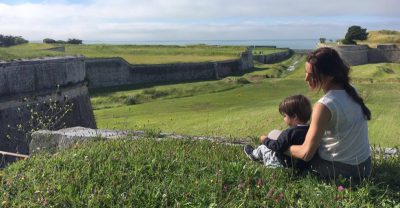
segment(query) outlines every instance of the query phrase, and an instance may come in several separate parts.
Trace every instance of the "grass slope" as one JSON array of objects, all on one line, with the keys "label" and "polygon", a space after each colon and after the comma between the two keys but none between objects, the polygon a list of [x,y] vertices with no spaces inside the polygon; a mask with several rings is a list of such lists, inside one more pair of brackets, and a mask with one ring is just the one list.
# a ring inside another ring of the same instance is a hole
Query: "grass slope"
[{"label": "grass slope", "polygon": [[[0,178],[0,197],[1,207],[163,207],[328,207],[392,207],[400,203],[399,156],[384,160],[374,157],[374,170],[372,178],[356,188],[350,188],[350,181],[338,179],[328,183],[320,181],[309,175],[299,176],[290,169],[268,169],[257,163],[249,161],[244,155],[240,146],[229,146],[205,141],[173,140],[156,141],[150,138],[133,141],[124,140],[91,142],[54,155],[45,154],[37,155],[25,161],[21,161],[6,168]],[[337,188],[344,185],[344,190]]]},{"label": "grass slope", "polygon": [[[286,96],[299,93],[307,95],[315,103],[322,93],[310,92],[304,81],[304,56],[294,56],[291,60],[273,65],[265,65],[257,64],[257,70],[239,77],[231,77],[226,80],[193,83],[155,87],[150,89],[130,90],[119,92],[98,93],[92,99],[97,123],[99,128],[133,129],[156,129],[168,132],[175,132],[183,134],[221,136],[236,138],[254,138],[271,130],[285,128],[282,118],[278,112],[277,107],[281,100]],[[400,64],[373,64],[354,67],[352,71],[353,83],[364,98],[372,113],[372,119],[369,123],[370,143],[385,146],[399,146],[398,134],[400,136],[399,119],[396,115],[400,115],[400,111],[397,106],[400,101],[400,84],[398,77],[400,73]],[[129,98],[134,99],[136,95],[136,99],[147,96],[141,105],[129,105]],[[294,72],[281,72],[294,63],[296,63]],[[277,76],[285,76],[285,78],[266,79],[273,74]],[[228,82],[227,80],[244,80],[252,82]]]},{"label": "grass slope", "polygon": [[4,48],[0,47],[0,60],[8,60],[26,58],[32,58],[52,56],[76,55],[80,54],[86,57],[91,58],[120,57],[123,58],[130,63],[139,64],[151,64],[172,63],[193,62],[216,61],[234,59],[238,58],[240,53],[246,50],[246,47],[242,46],[221,46],[199,45],[177,46],[147,45],[73,45],[65,44],[65,52],[49,51],[48,49],[59,45],[32,43]]},{"label": "grass slope", "polygon": [[368,44],[373,47],[374,47],[378,44],[387,43],[393,43],[398,45],[399,47],[400,45],[400,31],[384,30],[381,30],[377,31],[368,31],[368,36],[367,40],[363,41],[357,41],[358,44]]}]

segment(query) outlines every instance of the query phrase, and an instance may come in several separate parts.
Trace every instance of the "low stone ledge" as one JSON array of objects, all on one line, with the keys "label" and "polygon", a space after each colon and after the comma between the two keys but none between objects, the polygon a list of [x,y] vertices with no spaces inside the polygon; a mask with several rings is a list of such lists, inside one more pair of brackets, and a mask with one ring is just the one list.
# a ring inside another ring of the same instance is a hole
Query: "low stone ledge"
[{"label": "low stone ledge", "polygon": [[70,128],[62,129],[56,131],[42,130],[37,131],[32,133],[32,139],[30,143],[29,148],[31,154],[45,150],[53,152],[56,151],[69,148],[77,143],[81,143],[93,139],[110,139],[128,136],[132,134],[128,131],[104,130],[86,128],[84,127],[74,127]]},{"label": "low stone ledge", "polygon": [[[249,143],[249,139],[241,139],[234,141],[228,138],[220,137],[193,136],[170,133],[149,134],[144,131],[109,130],[93,129],[82,127],[73,127],[55,131],[41,130],[32,133],[32,139],[29,148],[31,154],[45,150],[53,152],[69,148],[76,144],[95,139],[103,139],[105,140],[122,138],[127,139],[136,139],[148,137],[152,137],[157,140],[168,139],[179,139],[204,140],[221,143],[228,145],[244,145]],[[399,150],[398,148],[378,148],[374,148],[374,154],[386,158],[392,155],[398,154]]]},{"label": "low stone ledge", "polygon": [[116,139],[120,138],[129,139],[137,139],[147,137],[152,137],[157,140],[167,139],[184,139],[201,140],[205,140],[222,143],[230,145],[242,145],[246,144],[246,141],[232,141],[229,139],[221,137],[212,137],[196,136],[182,135],[171,133],[158,133],[150,135],[144,131],[103,130],[99,129],[93,129],[82,127],[73,127],[57,130],[58,131],[40,130],[32,133],[32,139],[30,143],[29,148],[31,154],[39,152],[44,150],[54,152],[72,147],[76,144],[91,140],[102,139],[108,140],[109,139]]}]

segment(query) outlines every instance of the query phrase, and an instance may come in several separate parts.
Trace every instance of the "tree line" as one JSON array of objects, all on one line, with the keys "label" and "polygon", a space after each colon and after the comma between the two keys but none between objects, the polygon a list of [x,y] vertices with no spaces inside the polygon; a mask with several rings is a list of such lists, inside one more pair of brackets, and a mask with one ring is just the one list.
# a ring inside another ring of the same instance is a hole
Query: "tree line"
[{"label": "tree line", "polygon": [[82,40],[74,38],[71,39],[71,38],[66,41],[62,40],[56,40],[49,38],[45,38],[44,40],[43,38],[43,43],[50,44],[82,44]]},{"label": "tree line", "polygon": [[29,41],[25,39],[20,36],[4,35],[0,34],[0,47],[7,47],[22,44],[28,43]]},{"label": "tree line", "polygon": [[[29,41],[25,39],[20,36],[4,35],[0,34],[0,47],[8,47],[22,44],[29,43]],[[46,39],[43,39],[43,43],[52,44],[82,44],[83,41],[79,39],[74,38],[70,38],[66,41],[62,40],[56,40],[48,38],[44,38]]]}]

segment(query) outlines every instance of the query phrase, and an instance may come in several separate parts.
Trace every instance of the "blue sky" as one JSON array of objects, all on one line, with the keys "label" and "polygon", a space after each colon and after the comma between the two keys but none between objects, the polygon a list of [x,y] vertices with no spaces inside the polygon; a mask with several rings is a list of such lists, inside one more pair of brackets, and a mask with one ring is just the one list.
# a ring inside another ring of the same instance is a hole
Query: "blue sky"
[{"label": "blue sky", "polygon": [[83,1],[75,0],[0,0],[0,33],[7,35],[20,35],[29,40],[41,40],[45,38],[61,39],[76,38],[87,40],[120,41],[173,40],[243,40],[254,39],[258,40],[269,39],[303,39],[324,37],[337,39],[344,36],[349,26],[354,25],[359,25],[370,30],[378,30],[383,29],[400,30],[400,0],[339,0],[331,1],[309,0],[203,0],[199,1],[187,0],[87,0]]}]

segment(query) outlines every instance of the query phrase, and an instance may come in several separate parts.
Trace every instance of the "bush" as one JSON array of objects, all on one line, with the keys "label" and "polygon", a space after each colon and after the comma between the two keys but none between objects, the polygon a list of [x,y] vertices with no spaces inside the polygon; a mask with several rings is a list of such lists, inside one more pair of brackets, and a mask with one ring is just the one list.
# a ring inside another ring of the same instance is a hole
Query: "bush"
[{"label": "bush", "polygon": [[353,26],[349,27],[347,32],[345,36],[345,43],[341,42],[344,44],[355,44],[354,40],[366,40],[368,36],[368,33],[366,32],[366,28],[362,28],[359,26]]},{"label": "bush", "polygon": [[56,40],[48,38],[44,38],[46,39],[43,39],[43,43],[49,44],[53,44],[56,43]]},{"label": "bush", "polygon": [[352,44],[356,44],[356,42],[352,40],[343,39],[339,41],[343,44],[349,45]]},{"label": "bush", "polygon": [[67,43],[70,44],[82,44],[82,40],[73,38],[74,39],[68,39]]},{"label": "bush", "polygon": [[20,36],[14,36],[8,35],[10,36],[1,35],[0,33],[0,47],[8,47],[10,46],[23,44],[28,43],[28,41]]}]

